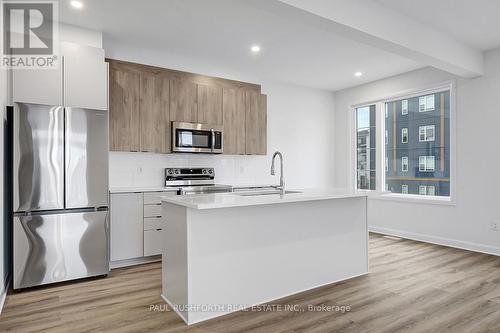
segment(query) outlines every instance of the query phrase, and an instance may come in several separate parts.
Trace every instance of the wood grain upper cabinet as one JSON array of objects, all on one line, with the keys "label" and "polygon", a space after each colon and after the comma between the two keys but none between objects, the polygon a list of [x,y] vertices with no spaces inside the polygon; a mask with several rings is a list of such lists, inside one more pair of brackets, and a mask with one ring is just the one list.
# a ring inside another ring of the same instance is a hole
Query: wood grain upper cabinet
[{"label": "wood grain upper cabinet", "polygon": [[223,119],[224,127],[223,146],[224,154],[245,154],[246,150],[245,143],[245,92],[239,89],[224,88],[223,91]]},{"label": "wood grain upper cabinet", "polygon": [[187,80],[175,79],[170,82],[170,121],[187,122],[197,122],[197,85],[194,83]]},{"label": "wood grain upper cabinet", "polygon": [[140,87],[140,76],[138,73],[114,66],[110,66],[110,80],[109,89],[110,93],[109,108],[110,144],[110,150],[115,151],[140,151],[140,139],[139,135],[140,125],[139,111]]},{"label": "wood grain upper cabinet", "polygon": [[246,130],[246,154],[257,155],[265,155],[267,152],[267,100],[266,96],[254,91],[247,91],[245,96],[246,112],[245,126]]},{"label": "wood grain upper cabinet", "polygon": [[139,108],[140,112],[140,150],[143,152],[149,152],[166,153],[170,152],[170,134],[169,99],[169,79],[164,76],[146,73],[141,74],[140,89],[140,104]]},{"label": "wood grain upper cabinet", "polygon": [[197,93],[198,99],[197,98],[198,105],[197,122],[200,123],[216,125],[223,125],[222,99],[223,91],[221,87],[215,86],[202,85],[198,85],[198,89]]}]

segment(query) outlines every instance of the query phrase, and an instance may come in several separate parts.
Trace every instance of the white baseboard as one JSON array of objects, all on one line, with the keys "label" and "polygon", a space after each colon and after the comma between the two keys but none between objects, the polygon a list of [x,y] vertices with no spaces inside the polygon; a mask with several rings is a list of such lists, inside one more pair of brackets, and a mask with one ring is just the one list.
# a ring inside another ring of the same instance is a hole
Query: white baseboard
[{"label": "white baseboard", "polygon": [[456,248],[471,251],[500,256],[500,247],[491,246],[477,243],[458,240],[423,234],[416,233],[393,229],[381,227],[373,226],[369,226],[368,228],[370,232],[382,234],[404,238],[433,244]]},{"label": "white baseboard", "polygon": [[5,303],[6,297],[9,289],[10,283],[11,281],[10,276],[9,274],[4,282],[4,287],[0,292],[0,314],[2,313],[3,307]]},{"label": "white baseboard", "polygon": [[159,256],[152,256],[136,258],[123,260],[115,261],[110,262],[110,269],[114,269],[119,268],[131,266],[144,264],[154,262],[161,261],[161,255],[157,255]]}]

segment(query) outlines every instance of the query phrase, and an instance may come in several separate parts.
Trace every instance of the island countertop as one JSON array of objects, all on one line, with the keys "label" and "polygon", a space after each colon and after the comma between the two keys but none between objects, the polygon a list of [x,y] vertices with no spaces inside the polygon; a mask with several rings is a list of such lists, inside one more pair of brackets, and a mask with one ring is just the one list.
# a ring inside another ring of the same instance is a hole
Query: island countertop
[{"label": "island countertop", "polygon": [[314,188],[312,189],[297,189],[289,190],[296,193],[288,193],[282,196],[278,194],[252,195],[248,195],[248,193],[220,193],[174,196],[163,196],[162,201],[198,210],[210,209],[262,205],[322,200],[358,197],[366,197],[367,193],[345,190],[347,189],[323,188]]}]

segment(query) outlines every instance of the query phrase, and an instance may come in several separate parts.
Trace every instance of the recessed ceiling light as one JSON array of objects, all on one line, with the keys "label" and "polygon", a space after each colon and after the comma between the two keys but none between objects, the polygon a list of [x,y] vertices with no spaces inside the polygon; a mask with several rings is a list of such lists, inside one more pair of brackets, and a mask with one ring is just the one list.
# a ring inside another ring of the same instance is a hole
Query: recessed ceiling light
[{"label": "recessed ceiling light", "polygon": [[259,45],[254,45],[251,47],[251,51],[254,53],[256,53],[260,52],[261,49]]},{"label": "recessed ceiling light", "polygon": [[363,73],[358,71],[359,72],[355,72],[354,75],[356,77],[360,77],[364,74]]},{"label": "recessed ceiling light", "polygon": [[71,6],[73,6],[75,8],[79,9],[83,8],[83,4],[82,2],[77,0],[74,0],[70,2]]}]

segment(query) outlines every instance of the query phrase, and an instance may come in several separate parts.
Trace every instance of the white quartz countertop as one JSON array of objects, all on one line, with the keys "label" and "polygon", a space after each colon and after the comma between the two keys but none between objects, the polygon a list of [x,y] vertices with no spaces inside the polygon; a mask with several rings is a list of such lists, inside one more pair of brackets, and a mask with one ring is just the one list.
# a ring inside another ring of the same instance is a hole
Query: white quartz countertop
[{"label": "white quartz countertop", "polygon": [[289,189],[293,191],[298,191],[301,193],[289,193],[282,196],[279,194],[271,194],[251,196],[246,196],[235,193],[225,193],[201,194],[178,196],[168,196],[162,197],[162,201],[194,209],[210,209],[234,207],[262,205],[287,203],[320,200],[337,199],[357,197],[366,197],[367,193],[351,191],[345,189],[325,188],[316,188],[314,189]]},{"label": "white quartz countertop", "polygon": [[109,190],[110,193],[125,193],[144,192],[170,192],[175,191],[178,189],[176,188],[171,187],[155,186],[145,186],[141,187],[111,187]]}]

